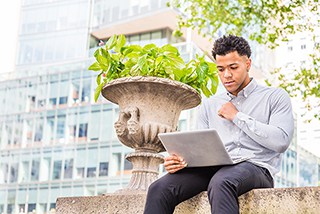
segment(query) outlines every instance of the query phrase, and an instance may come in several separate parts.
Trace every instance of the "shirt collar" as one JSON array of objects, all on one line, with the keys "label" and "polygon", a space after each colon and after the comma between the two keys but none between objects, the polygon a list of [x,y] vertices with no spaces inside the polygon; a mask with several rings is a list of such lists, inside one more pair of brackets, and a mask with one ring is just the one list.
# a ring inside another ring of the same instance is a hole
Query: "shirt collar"
[{"label": "shirt collar", "polygon": [[[257,85],[257,82],[252,78],[250,78],[250,80],[249,84],[238,93],[238,96],[244,96],[246,98],[253,92]],[[232,94],[228,92],[225,93],[232,99],[236,97]]]}]

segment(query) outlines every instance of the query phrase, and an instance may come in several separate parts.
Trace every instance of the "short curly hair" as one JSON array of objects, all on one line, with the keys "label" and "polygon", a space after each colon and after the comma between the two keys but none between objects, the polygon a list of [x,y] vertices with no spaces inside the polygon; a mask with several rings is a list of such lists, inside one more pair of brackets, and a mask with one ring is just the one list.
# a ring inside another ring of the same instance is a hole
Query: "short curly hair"
[{"label": "short curly hair", "polygon": [[216,55],[221,55],[223,56],[231,52],[236,51],[237,51],[240,56],[244,56],[245,54],[249,59],[251,55],[251,49],[248,43],[243,37],[239,37],[234,35],[227,35],[229,36],[224,36],[220,38],[215,41],[213,46],[212,53],[213,58],[216,59]]}]

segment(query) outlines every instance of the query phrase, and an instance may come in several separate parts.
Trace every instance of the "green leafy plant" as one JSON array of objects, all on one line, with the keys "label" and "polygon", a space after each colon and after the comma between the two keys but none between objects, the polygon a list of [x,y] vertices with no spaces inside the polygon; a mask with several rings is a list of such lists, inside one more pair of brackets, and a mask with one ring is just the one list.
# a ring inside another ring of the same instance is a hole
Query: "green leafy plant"
[{"label": "green leafy plant", "polygon": [[113,80],[118,78],[134,76],[152,76],[172,79],[186,84],[194,88],[200,93],[202,92],[207,97],[215,93],[218,85],[218,77],[216,67],[214,63],[205,60],[204,56],[196,56],[196,58],[186,62],[182,59],[177,48],[169,44],[159,47],[154,44],[148,44],[144,46],[136,45],[126,45],[126,40],[124,35],[114,35],[107,41],[105,45],[97,49],[94,54],[96,61],[87,69],[99,72],[96,79],[97,85],[98,85],[95,92],[95,101],[97,100],[104,85]]}]

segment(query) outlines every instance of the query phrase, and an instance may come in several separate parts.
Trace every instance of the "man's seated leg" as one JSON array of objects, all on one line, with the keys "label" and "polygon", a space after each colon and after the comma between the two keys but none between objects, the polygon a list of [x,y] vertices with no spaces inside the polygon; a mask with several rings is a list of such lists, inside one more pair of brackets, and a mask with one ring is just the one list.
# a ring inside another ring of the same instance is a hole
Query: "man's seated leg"
[{"label": "man's seated leg", "polygon": [[239,213],[238,195],[239,196],[253,189],[258,188],[269,188],[273,187],[273,179],[267,169],[260,167],[248,162],[243,162],[238,164],[229,166],[225,166],[220,169],[212,178],[208,186],[208,195],[209,201],[211,205],[211,212],[221,214],[234,214]]},{"label": "man's seated leg", "polygon": [[208,184],[212,176],[220,167],[201,167],[197,168],[185,168],[172,174],[169,173],[155,181],[155,182],[151,184],[148,190],[147,198],[144,213],[147,214],[170,214],[174,212],[175,206],[184,201],[194,196],[207,189]]}]

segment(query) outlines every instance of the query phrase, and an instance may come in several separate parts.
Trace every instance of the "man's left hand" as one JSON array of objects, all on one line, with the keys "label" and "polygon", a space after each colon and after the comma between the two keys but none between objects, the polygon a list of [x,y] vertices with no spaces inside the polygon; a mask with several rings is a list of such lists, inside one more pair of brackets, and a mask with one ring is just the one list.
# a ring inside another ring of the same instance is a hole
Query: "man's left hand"
[{"label": "man's left hand", "polygon": [[237,108],[230,102],[226,102],[228,103],[223,104],[219,111],[218,110],[218,115],[221,117],[226,119],[232,121],[238,112]]}]

